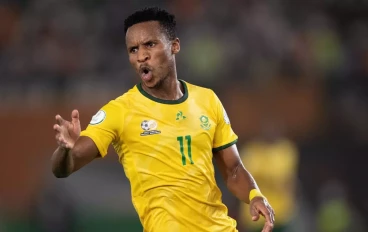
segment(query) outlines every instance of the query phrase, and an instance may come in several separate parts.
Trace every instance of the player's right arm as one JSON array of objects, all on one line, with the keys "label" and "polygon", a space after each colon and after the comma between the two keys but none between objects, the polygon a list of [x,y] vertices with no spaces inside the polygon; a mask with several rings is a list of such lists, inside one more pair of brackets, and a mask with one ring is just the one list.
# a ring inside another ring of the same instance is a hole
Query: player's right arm
[{"label": "player's right arm", "polygon": [[56,116],[56,124],[54,125],[54,129],[56,133],[56,140],[59,146],[58,147],[53,154],[51,159],[52,163],[52,171],[54,175],[58,178],[64,178],[68,176],[90,162],[94,159],[99,156],[99,152],[95,144],[91,138],[80,135],[81,130],[79,118],[79,114],[77,110],[73,110],[72,115],[72,119],[70,122],[65,120],[59,115]]},{"label": "player's right arm", "polygon": [[87,128],[83,132],[81,130],[78,111],[74,110],[72,113],[72,118],[71,122],[64,120],[58,114],[56,117],[57,124],[53,125],[56,132],[56,139],[59,146],[54,153],[52,157],[52,170],[55,176],[60,178],[68,176],[90,162],[97,157],[104,157],[107,153],[108,147],[113,141],[117,141],[122,133],[124,122],[124,115],[125,109],[120,100],[114,100],[103,106],[92,118]]}]

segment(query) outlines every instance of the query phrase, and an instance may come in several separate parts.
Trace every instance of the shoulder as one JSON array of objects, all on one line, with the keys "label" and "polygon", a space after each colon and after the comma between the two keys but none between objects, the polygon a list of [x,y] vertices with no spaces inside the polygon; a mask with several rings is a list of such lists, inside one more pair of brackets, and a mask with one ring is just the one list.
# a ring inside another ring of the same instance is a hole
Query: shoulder
[{"label": "shoulder", "polygon": [[184,81],[187,86],[188,92],[192,95],[202,97],[203,99],[205,98],[209,99],[208,98],[212,99],[216,97],[216,96],[215,92],[211,89],[206,87],[201,86],[192,84]]},{"label": "shoulder", "polygon": [[120,108],[129,109],[140,95],[137,86],[134,86],[122,95],[113,100],[112,100],[107,104],[115,105],[115,106]]},{"label": "shoulder", "polygon": [[117,97],[117,98],[111,100],[104,105],[103,106],[97,113],[97,114],[102,115],[102,114],[107,115],[114,115],[117,117],[124,116],[124,115],[131,107],[133,100],[134,102],[134,97],[136,90],[136,86],[135,86],[129,90],[122,95]]},{"label": "shoulder", "polygon": [[221,104],[221,103],[215,92],[211,89],[209,88],[191,84],[186,82],[188,90],[190,96],[194,101],[199,106],[205,111],[215,116],[216,117],[218,113],[218,109],[220,108]]}]

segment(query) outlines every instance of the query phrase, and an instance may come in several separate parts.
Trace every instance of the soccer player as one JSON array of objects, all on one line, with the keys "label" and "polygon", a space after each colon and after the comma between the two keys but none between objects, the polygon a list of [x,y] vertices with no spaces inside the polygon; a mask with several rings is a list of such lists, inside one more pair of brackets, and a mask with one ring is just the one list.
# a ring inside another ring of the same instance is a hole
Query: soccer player
[{"label": "soccer player", "polygon": [[272,231],[274,220],[274,212],[267,200],[261,193],[255,181],[247,170],[243,166],[236,147],[237,136],[232,130],[229,119],[219,99],[212,90],[191,84],[177,78],[175,55],[180,51],[180,42],[176,35],[176,23],[173,15],[159,8],[146,8],[134,13],[125,20],[126,43],[130,63],[140,77],[140,83],[121,96],[104,105],[92,118],[87,128],[81,132],[79,113],[76,109],[71,112],[71,121],[67,121],[57,114],[54,127],[58,147],[52,155],[52,171],[57,178],[65,178],[93,160],[106,155],[108,147],[112,144],[131,184],[132,200],[145,232],[237,232],[235,220],[229,217],[227,207],[222,203],[221,194],[214,177],[214,167],[212,161],[214,157],[230,191],[240,200],[250,204],[252,219],[256,221],[262,215],[266,218],[262,232]]}]

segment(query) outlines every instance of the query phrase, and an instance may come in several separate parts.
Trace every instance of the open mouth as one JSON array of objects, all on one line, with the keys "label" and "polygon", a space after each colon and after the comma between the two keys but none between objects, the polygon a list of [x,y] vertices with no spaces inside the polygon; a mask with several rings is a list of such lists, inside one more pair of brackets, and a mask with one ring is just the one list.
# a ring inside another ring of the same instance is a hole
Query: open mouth
[{"label": "open mouth", "polygon": [[146,81],[150,81],[152,78],[152,72],[150,68],[146,67],[141,67],[140,70],[142,80]]},{"label": "open mouth", "polygon": [[143,68],[143,74],[147,74],[151,71],[147,69],[148,68]]},{"label": "open mouth", "polygon": [[139,67],[139,72],[142,74],[148,74],[151,70],[151,68],[150,67],[146,65],[143,65]]}]

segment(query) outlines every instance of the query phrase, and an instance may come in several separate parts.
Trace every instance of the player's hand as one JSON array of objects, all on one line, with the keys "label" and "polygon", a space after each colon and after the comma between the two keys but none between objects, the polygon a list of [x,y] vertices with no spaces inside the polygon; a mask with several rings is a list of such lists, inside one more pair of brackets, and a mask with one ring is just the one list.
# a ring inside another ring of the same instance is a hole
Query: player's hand
[{"label": "player's hand", "polygon": [[79,113],[77,110],[73,110],[71,114],[71,121],[64,120],[60,115],[56,115],[55,120],[56,118],[56,124],[54,124],[53,129],[55,130],[56,134],[56,140],[59,146],[65,148],[69,149],[73,148],[74,144],[80,135],[81,129],[79,117]]},{"label": "player's hand", "polygon": [[261,215],[265,217],[265,223],[262,232],[272,232],[272,231],[274,227],[275,219],[275,215],[274,211],[271,206],[266,199],[265,199],[261,197],[255,197],[250,203],[250,212],[253,221],[258,221]]}]

